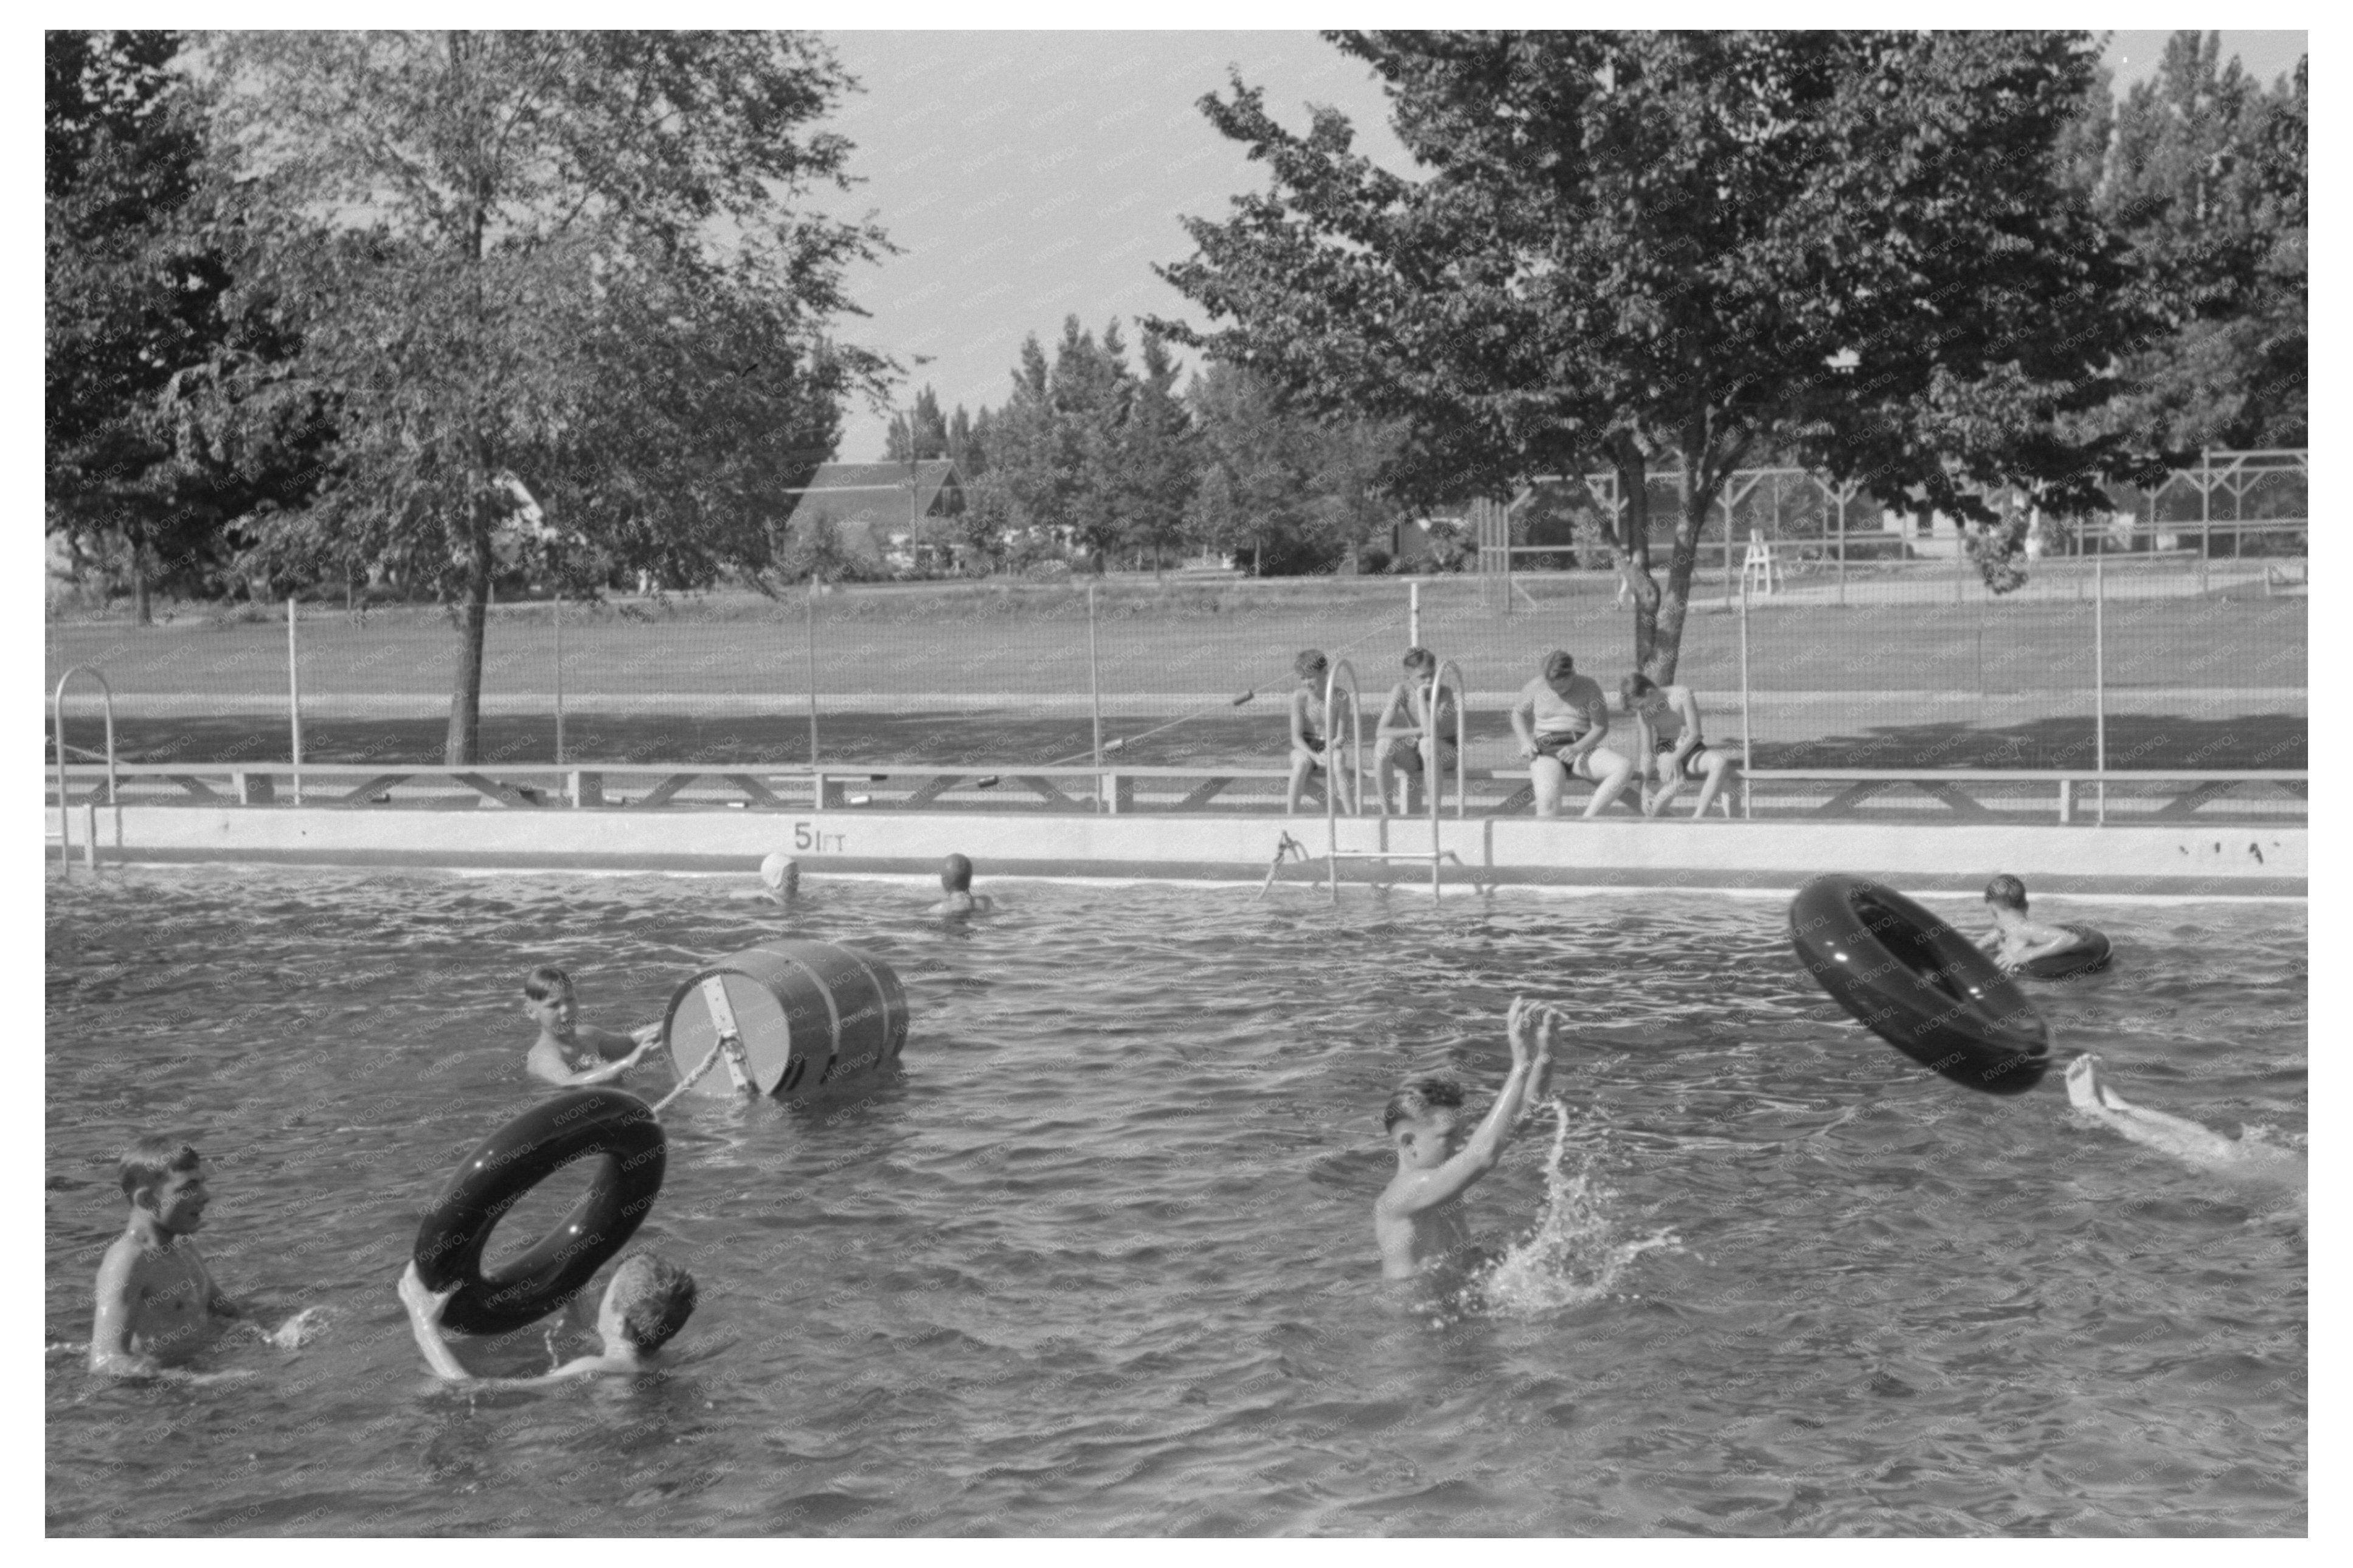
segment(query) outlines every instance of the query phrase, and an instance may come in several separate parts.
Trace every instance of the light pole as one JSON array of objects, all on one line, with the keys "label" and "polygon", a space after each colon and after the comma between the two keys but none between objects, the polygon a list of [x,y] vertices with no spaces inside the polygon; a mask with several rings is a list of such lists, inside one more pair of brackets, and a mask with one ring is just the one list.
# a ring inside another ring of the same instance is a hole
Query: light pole
[{"label": "light pole", "polygon": [[[920,458],[917,435],[917,396],[913,390],[913,377],[910,381],[911,395],[906,416],[906,447],[909,468],[910,519],[909,545],[911,559],[916,547],[921,522]],[[910,354],[913,366],[919,368],[932,363],[935,356],[925,354]]]}]

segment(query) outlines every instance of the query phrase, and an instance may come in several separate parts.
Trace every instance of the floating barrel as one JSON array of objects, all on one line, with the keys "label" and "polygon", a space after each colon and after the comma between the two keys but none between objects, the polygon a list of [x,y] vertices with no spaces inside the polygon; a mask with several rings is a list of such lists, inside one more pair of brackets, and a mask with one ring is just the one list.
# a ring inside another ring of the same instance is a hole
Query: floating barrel
[{"label": "floating barrel", "polygon": [[731,1097],[748,1088],[778,1099],[796,1099],[864,1074],[868,1076],[895,1061],[903,1047],[910,1014],[897,975],[882,960],[854,948],[816,941],[778,940],[735,952],[695,974],[673,993],[663,1023],[663,1037],[681,1080],[702,1064],[723,1033],[739,1038],[744,1049],[740,1064],[725,1056],[689,1090],[706,1097]]},{"label": "floating barrel", "polygon": [[1997,1094],[2024,1093],[2041,1080],[2050,1058],[2049,1027],[2014,984],[1978,945],[1911,899],[1863,878],[1827,874],[1807,884],[1793,900],[1789,913],[1792,943],[1798,957],[1828,993],[1862,1023],[1915,1061],[1966,1087]]},{"label": "floating barrel", "polygon": [[2018,973],[2031,978],[2045,980],[2064,980],[2098,973],[2107,969],[2112,958],[2111,943],[2105,934],[2090,925],[2069,922],[2059,927],[2077,936],[2076,944],[2020,965]]}]

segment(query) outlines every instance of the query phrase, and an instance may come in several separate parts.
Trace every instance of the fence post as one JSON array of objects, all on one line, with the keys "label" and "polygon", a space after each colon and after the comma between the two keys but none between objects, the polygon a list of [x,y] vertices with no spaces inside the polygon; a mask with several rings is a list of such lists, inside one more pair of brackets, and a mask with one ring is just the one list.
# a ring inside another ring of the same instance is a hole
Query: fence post
[{"label": "fence post", "polygon": [[1091,580],[1087,586],[1087,621],[1091,709],[1092,733],[1092,763],[1097,770],[1098,810],[1101,806],[1100,793],[1103,787],[1100,771],[1103,765],[1103,730],[1100,697],[1096,610],[1096,584]]},{"label": "fence post", "polygon": [[286,603],[288,637],[288,660],[292,789],[294,805],[301,805],[302,797],[301,768],[302,750],[299,678],[299,645],[297,601],[290,594]]},{"label": "fence post", "polygon": [[1748,772],[1753,765],[1753,750],[1750,694],[1749,577],[1744,569],[1740,582],[1739,648],[1743,754],[1741,788],[1743,818],[1750,816]]},{"label": "fence post", "polygon": [[[814,771],[818,765],[819,747],[817,689],[817,648],[814,621],[814,610],[818,583],[816,574],[812,573],[805,600],[805,617],[807,660],[807,711],[810,766]],[[819,784],[814,809],[823,809],[822,788]]]},{"label": "fence post", "polygon": [[1846,603],[1846,571],[1847,563],[1846,533],[1848,496],[1842,486],[1837,496],[1837,538],[1838,580],[1837,602],[1842,608]]},{"label": "fence post", "polygon": [[2105,584],[2104,570],[2105,538],[2094,554],[2094,638],[2095,768],[2099,775],[2097,800],[2097,822],[2104,826],[2105,808],[2105,667],[2104,623]]},{"label": "fence post", "polygon": [[1409,646],[1418,647],[1421,645],[1419,627],[1419,616],[1420,584],[1416,580],[1409,583]]},{"label": "fence post", "polygon": [[554,763],[560,768],[565,764],[565,745],[563,671],[563,640],[561,613],[561,595],[559,592],[552,601],[554,650]]}]

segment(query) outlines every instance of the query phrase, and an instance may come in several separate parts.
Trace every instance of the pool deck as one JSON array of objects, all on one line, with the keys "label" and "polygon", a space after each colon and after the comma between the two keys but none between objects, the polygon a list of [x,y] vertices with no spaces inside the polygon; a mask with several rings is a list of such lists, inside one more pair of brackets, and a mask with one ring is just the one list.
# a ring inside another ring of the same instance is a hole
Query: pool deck
[{"label": "pool deck", "polygon": [[[95,822],[100,864],[240,863],[308,866],[754,873],[762,857],[779,849],[798,858],[805,874],[931,874],[951,850],[972,857],[983,876],[1261,883],[1286,836],[1299,847],[1278,873],[1285,886],[1324,881],[1328,824],[1322,816],[1210,812],[1133,816],[990,811],[626,809],[427,811],[291,805],[123,805],[71,809],[67,839],[74,875],[82,872],[88,827]],[[2308,828],[2301,826],[1924,824],[1838,821],[1538,820],[1525,816],[1443,818],[1437,828],[1446,886],[1791,890],[1824,870],[1869,875],[1919,891],[1975,891],[1997,870],[2021,873],[2037,891],[2136,896],[2306,898]],[[1341,881],[1428,889],[1432,831],[1427,817],[1339,820],[1337,874]],[[47,854],[58,861],[57,812],[47,813]]]}]

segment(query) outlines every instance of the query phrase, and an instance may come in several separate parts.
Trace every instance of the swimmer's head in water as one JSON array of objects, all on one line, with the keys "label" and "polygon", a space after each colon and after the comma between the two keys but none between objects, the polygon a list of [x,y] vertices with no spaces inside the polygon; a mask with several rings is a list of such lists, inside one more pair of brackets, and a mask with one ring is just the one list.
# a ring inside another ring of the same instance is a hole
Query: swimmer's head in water
[{"label": "swimmer's head in water", "polygon": [[523,989],[526,999],[534,1002],[543,1002],[573,989],[567,972],[554,966],[542,965],[530,972],[524,979]]},{"label": "swimmer's head in water", "polygon": [[166,1184],[174,1173],[196,1171],[202,1159],[191,1144],[167,1136],[151,1135],[137,1140],[120,1157],[120,1183],[126,1199],[135,1202],[139,1194]]},{"label": "swimmer's head in water", "polygon": [[1419,1121],[1435,1110],[1448,1109],[1458,1110],[1465,1103],[1461,1085],[1446,1077],[1424,1076],[1407,1080],[1396,1090],[1386,1106],[1383,1120],[1385,1131],[1393,1131],[1400,1121]]},{"label": "swimmer's head in water", "polygon": [[967,858],[960,854],[951,854],[945,858],[941,874],[941,885],[944,892],[953,893],[968,891],[973,873],[973,864]]},{"label": "swimmer's head in water", "polygon": [[1326,656],[1320,649],[1307,648],[1301,651],[1294,660],[1294,671],[1303,679],[1321,677],[1327,668]]},{"label": "swimmer's head in water", "polygon": [[789,894],[797,889],[799,873],[797,862],[781,851],[769,853],[758,868],[763,882],[772,893]]},{"label": "swimmer's head in water", "polygon": [[1546,655],[1542,668],[1543,677],[1548,680],[1559,679],[1573,676],[1575,672],[1575,662],[1572,655],[1564,650],[1555,649]]},{"label": "swimmer's head in water", "polygon": [[685,1326],[697,1302],[697,1286],[690,1273],[667,1260],[640,1252],[625,1260],[614,1274],[600,1311],[600,1327],[614,1327],[643,1353],[656,1351]]},{"label": "swimmer's head in water", "polygon": [[1983,900],[1989,904],[2023,913],[2028,910],[2028,899],[2024,883],[2015,876],[2001,873],[1988,882]]},{"label": "swimmer's head in water", "polygon": [[1436,671],[1438,662],[1433,652],[1426,647],[1418,646],[1408,648],[1401,660],[1404,668],[1409,671],[1426,675]]}]

